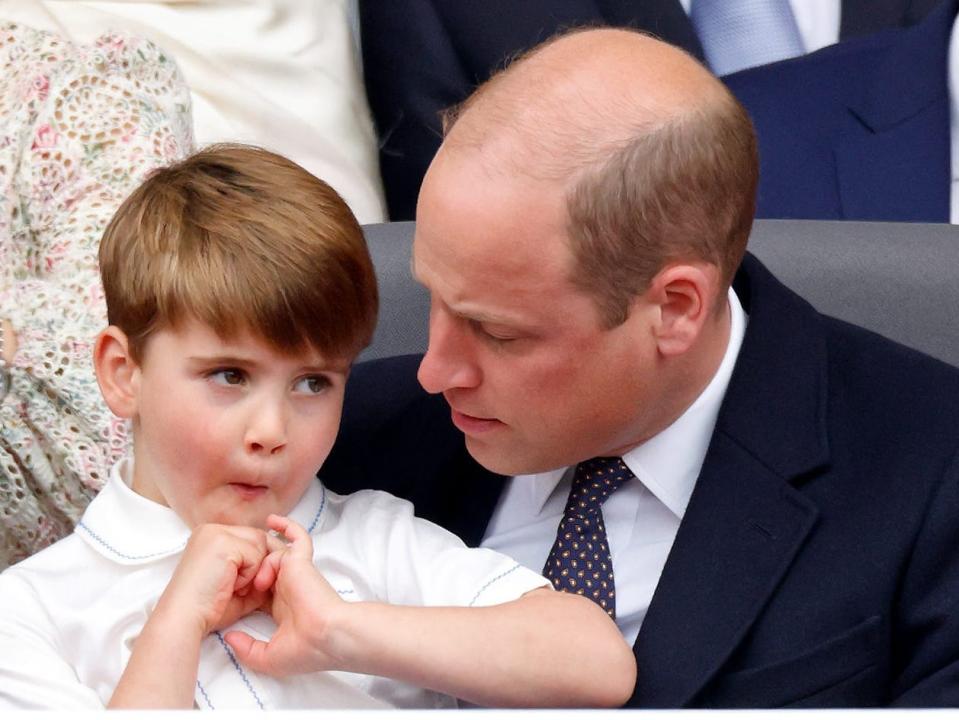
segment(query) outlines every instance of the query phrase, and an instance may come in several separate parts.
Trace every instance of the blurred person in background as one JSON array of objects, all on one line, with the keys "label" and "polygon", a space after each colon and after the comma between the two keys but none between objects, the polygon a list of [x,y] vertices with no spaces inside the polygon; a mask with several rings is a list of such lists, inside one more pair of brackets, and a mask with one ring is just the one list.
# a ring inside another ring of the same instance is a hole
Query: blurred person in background
[{"label": "blurred person in background", "polygon": [[718,76],[738,69],[810,52],[842,40],[920,21],[937,0],[642,0],[545,0],[462,2],[455,0],[359,0],[365,82],[380,141],[380,165],[391,220],[413,220],[421,180],[442,139],[439,111],[462,101],[512,56],[532,47],[564,28],[595,24],[628,27],[646,31],[706,61]]},{"label": "blurred person in background", "polygon": [[757,216],[772,218],[959,223],[959,134],[956,130],[959,93],[959,45],[957,39],[959,1],[945,0],[919,25],[851,41],[804,57],[731,75],[725,81],[750,113],[758,134],[761,164]]},{"label": "blurred person in background", "polygon": [[12,23],[0,24],[0,344],[0,568],[24,558],[69,533],[85,507],[106,479],[109,468],[128,449],[127,428],[114,418],[101,399],[92,369],[92,345],[106,318],[97,259],[100,238],[108,220],[124,198],[152,169],[176,160],[192,149],[189,92],[171,56],[146,40],[119,34],[104,34],[90,43],[74,43],[59,35]]},{"label": "blurred person in background", "polygon": [[0,17],[55,31],[75,41],[87,43],[104,32],[128,32],[150,40],[167,52],[180,67],[192,97],[195,135],[198,146],[224,141],[252,143],[285,155],[330,184],[343,197],[362,224],[383,221],[384,213],[374,134],[364,91],[350,19],[350,0],[233,0],[229,2],[172,0],[3,0]]}]

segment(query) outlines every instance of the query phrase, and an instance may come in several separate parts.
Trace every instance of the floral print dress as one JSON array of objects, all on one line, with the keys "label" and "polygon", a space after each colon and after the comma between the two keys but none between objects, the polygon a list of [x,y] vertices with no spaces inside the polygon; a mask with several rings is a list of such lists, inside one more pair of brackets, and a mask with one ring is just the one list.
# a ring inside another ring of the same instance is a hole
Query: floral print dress
[{"label": "floral print dress", "polygon": [[108,476],[110,466],[126,452],[130,437],[125,424],[111,414],[102,401],[94,376],[91,355],[95,337],[107,322],[96,256],[100,238],[114,211],[151,169],[177,160],[192,149],[189,94],[173,60],[150,42],[119,35],[104,35],[91,45],[76,45],[58,36],[11,23],[0,24],[0,317],[12,321],[19,345],[11,368],[11,390],[0,405],[0,569],[24,558],[69,533],[82,512]]}]

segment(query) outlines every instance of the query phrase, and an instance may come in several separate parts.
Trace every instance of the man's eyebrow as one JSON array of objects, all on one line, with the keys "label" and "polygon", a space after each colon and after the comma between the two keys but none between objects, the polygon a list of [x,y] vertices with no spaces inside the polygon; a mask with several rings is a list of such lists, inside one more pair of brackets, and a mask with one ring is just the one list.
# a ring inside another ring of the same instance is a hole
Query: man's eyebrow
[{"label": "man's eyebrow", "polygon": [[[500,316],[481,310],[476,310],[469,308],[459,308],[448,306],[449,311],[453,314],[463,319],[479,323],[483,323],[521,327],[527,324],[518,318],[513,318],[505,316]],[[415,255],[411,255],[410,260],[410,271],[412,276],[415,281],[422,285],[422,281],[416,276]],[[431,303],[437,300],[431,299]]]},{"label": "man's eyebrow", "polygon": [[500,316],[480,310],[459,309],[451,308],[451,312],[457,316],[470,321],[487,324],[516,326],[522,324],[517,319],[504,316]]}]

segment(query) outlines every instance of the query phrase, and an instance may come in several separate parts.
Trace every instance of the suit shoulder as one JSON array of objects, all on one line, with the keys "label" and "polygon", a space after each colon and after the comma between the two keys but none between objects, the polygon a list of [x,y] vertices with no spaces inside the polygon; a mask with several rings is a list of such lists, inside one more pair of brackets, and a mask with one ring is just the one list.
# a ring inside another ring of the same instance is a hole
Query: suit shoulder
[{"label": "suit shoulder", "polygon": [[863,413],[863,420],[900,437],[915,434],[917,442],[927,443],[931,449],[937,439],[950,448],[959,447],[959,435],[956,430],[959,417],[959,369],[951,365],[865,329],[834,318],[824,317],[828,357],[830,391],[837,403],[848,409]]},{"label": "suit shoulder", "polygon": [[741,95],[748,97],[760,92],[783,95],[830,87],[840,87],[850,82],[856,82],[859,78],[842,75],[843,69],[868,68],[889,51],[899,36],[899,30],[888,30],[864,37],[835,44],[806,55],[740,71],[721,78],[737,97]]}]

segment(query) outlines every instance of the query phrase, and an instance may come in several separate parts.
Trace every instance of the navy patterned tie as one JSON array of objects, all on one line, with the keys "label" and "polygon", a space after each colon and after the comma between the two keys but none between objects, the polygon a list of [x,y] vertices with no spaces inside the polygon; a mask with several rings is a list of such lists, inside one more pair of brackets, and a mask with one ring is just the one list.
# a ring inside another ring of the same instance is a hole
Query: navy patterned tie
[{"label": "navy patterned tie", "polygon": [[582,462],[576,468],[567,504],[558,528],[556,540],[544,566],[543,575],[551,581],[557,590],[586,596],[601,606],[615,620],[615,590],[612,563],[601,507],[603,502],[616,490],[634,476],[619,457],[601,457]]}]

